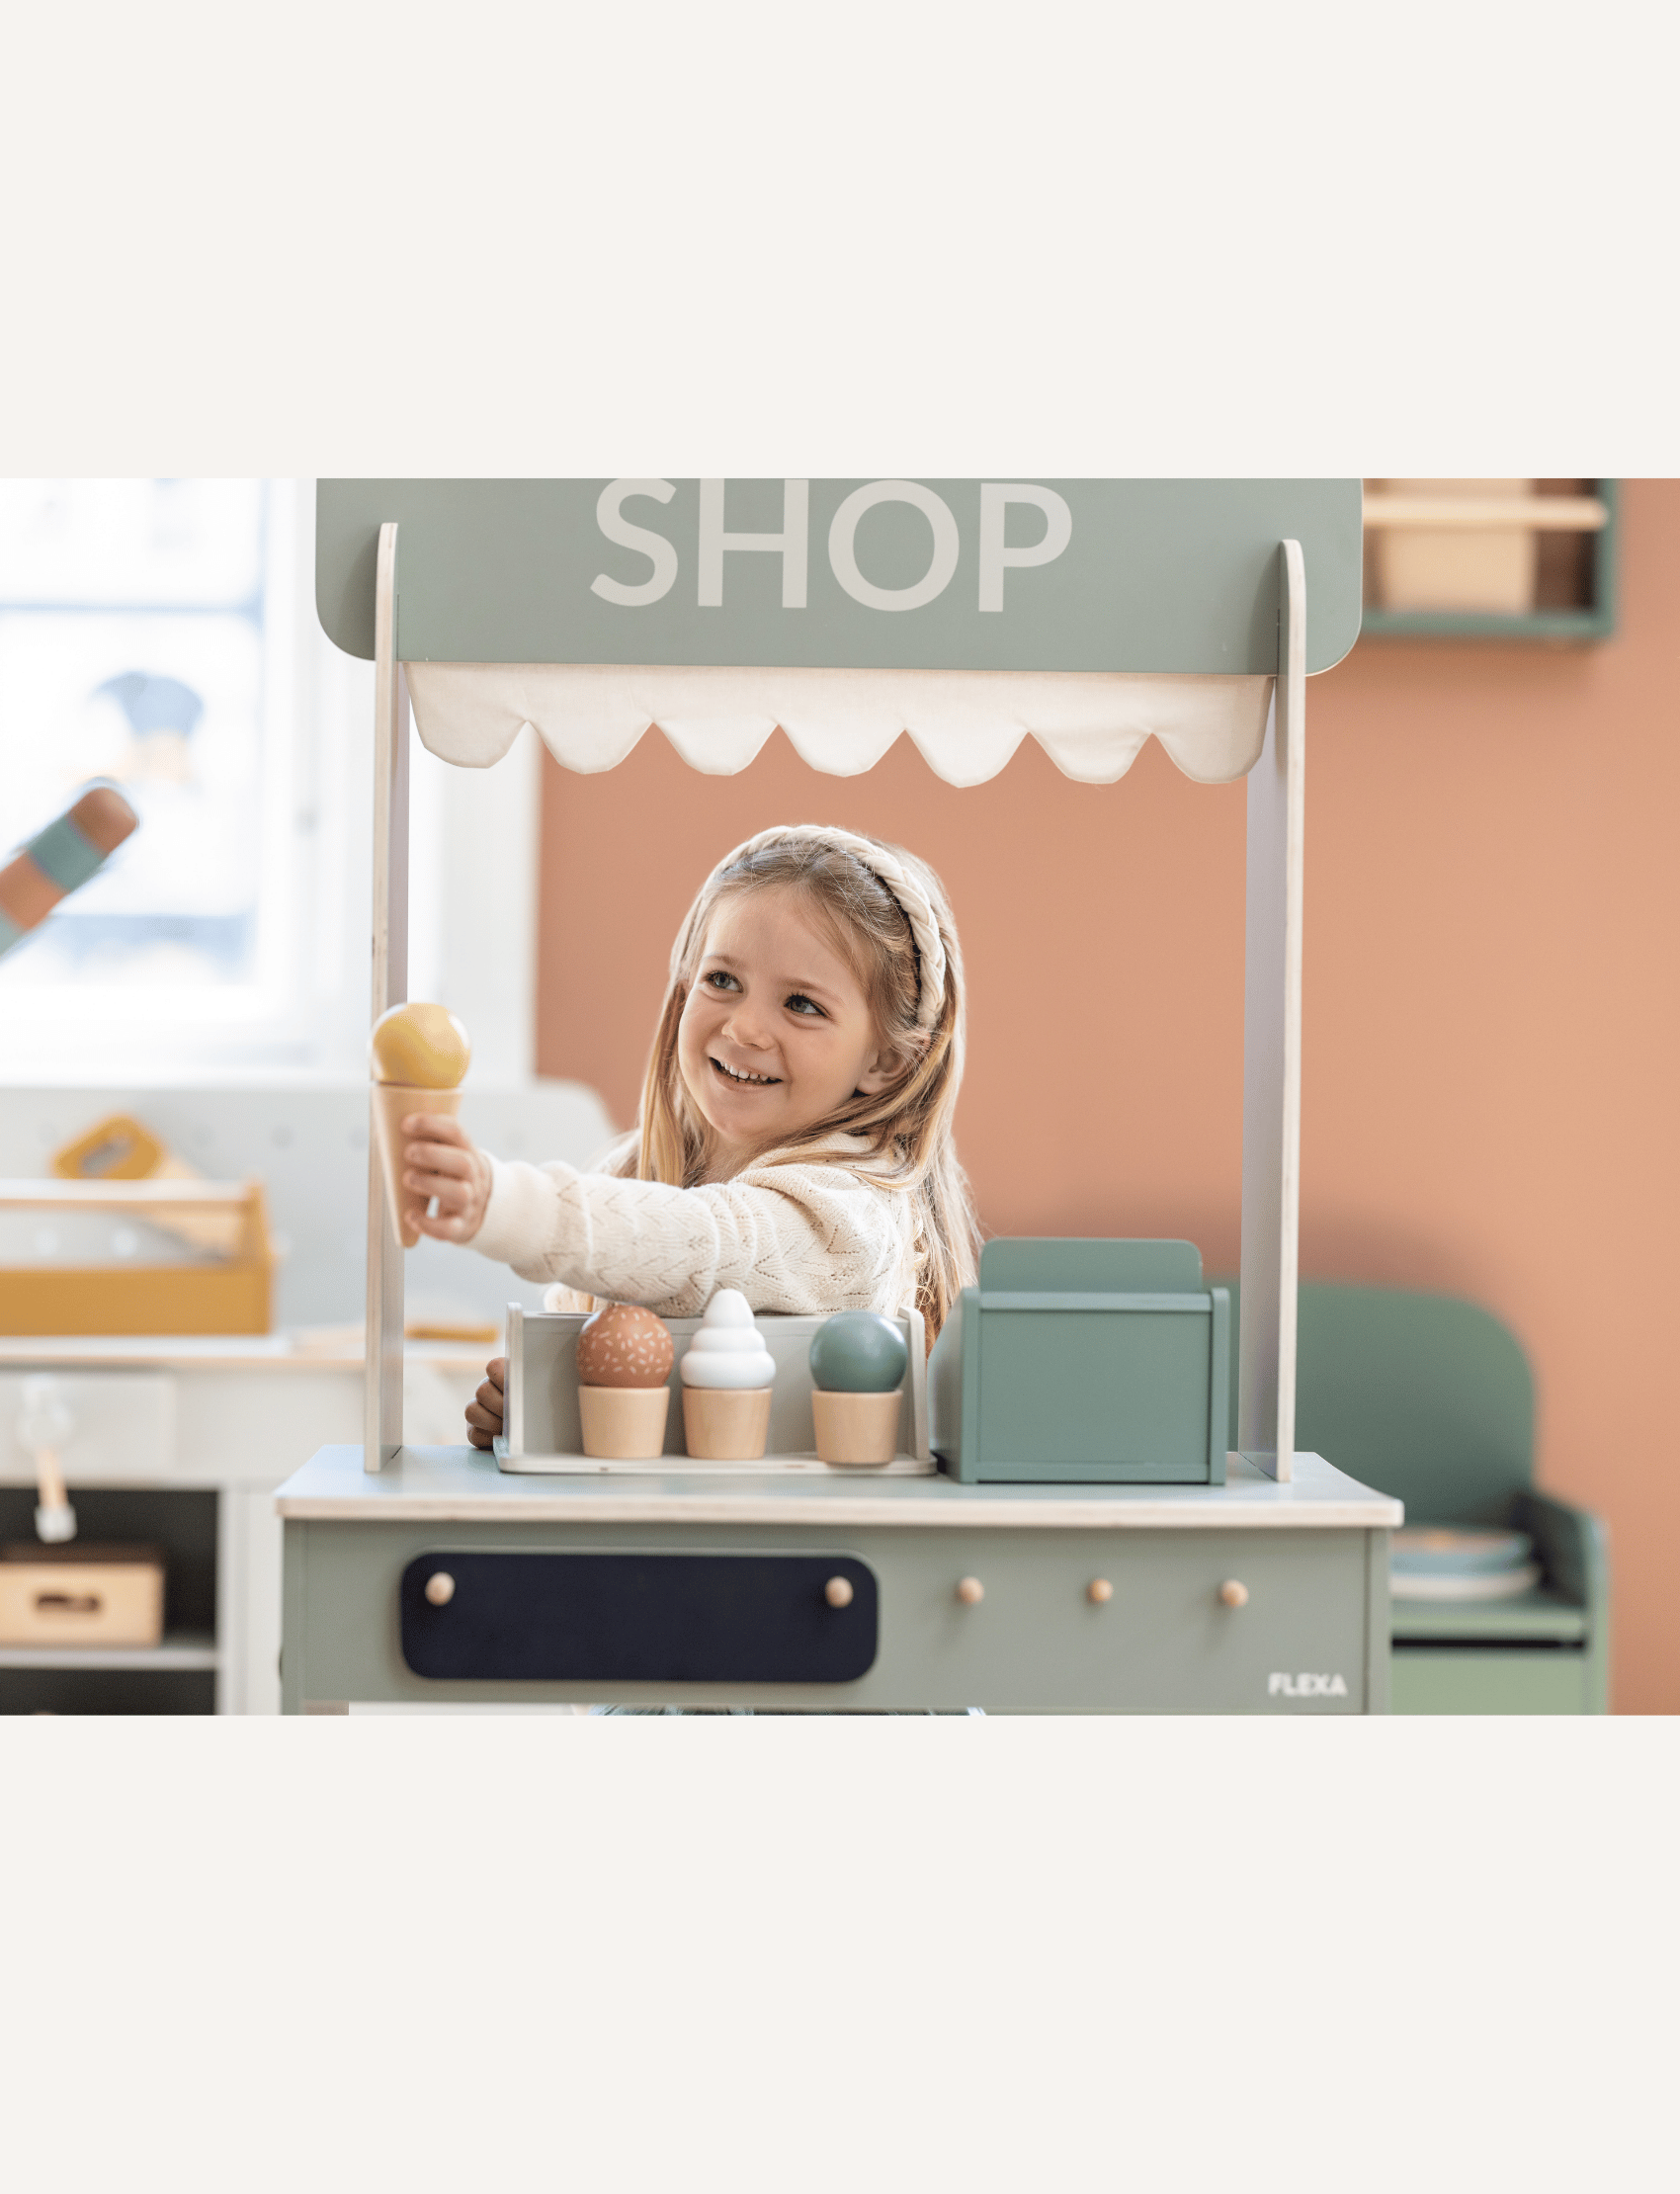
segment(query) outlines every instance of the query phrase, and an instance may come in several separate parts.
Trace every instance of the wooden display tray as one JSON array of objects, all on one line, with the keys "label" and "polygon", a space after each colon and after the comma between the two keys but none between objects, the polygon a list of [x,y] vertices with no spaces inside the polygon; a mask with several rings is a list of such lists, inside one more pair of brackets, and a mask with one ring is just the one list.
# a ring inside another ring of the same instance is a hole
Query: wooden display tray
[{"label": "wooden display tray", "polygon": [[143,1179],[91,1181],[0,1180],[0,1216],[24,1212],[41,1215],[42,1231],[54,1231],[54,1218],[85,1233],[91,1219],[112,1220],[112,1233],[140,1229],[179,1245],[179,1256],[125,1259],[114,1247],[104,1256],[84,1254],[65,1262],[0,1263],[0,1335],[107,1335],[267,1333],[271,1322],[273,1265],[264,1195],[260,1184]]},{"label": "wooden display tray", "polygon": [[666,1319],[675,1347],[665,1452],[647,1460],[602,1460],[582,1453],[574,1347],[585,1317],[569,1312],[531,1312],[512,1303],[508,1308],[505,1435],[494,1442],[496,1464],[503,1473],[528,1475],[764,1476],[810,1474],[832,1478],[931,1476],[937,1470],[928,1443],[925,1331],[918,1311],[900,1314],[910,1358],[901,1410],[898,1451],[885,1465],[830,1466],[817,1457],[811,1403],[810,1343],[825,1316],[759,1313],[758,1331],[778,1367],[767,1453],[757,1460],[700,1461],[686,1454],[679,1365],[701,1321],[698,1317]]},{"label": "wooden display tray", "polygon": [[935,1474],[936,1464],[902,1452],[883,1465],[827,1465],[814,1451],[769,1454],[753,1460],[707,1461],[694,1458],[681,1449],[649,1460],[598,1459],[581,1453],[512,1454],[504,1437],[493,1441],[493,1451],[499,1470],[513,1475],[587,1475],[667,1477],[675,1471],[685,1476],[779,1477],[791,1474],[812,1474],[827,1477],[927,1477]]}]

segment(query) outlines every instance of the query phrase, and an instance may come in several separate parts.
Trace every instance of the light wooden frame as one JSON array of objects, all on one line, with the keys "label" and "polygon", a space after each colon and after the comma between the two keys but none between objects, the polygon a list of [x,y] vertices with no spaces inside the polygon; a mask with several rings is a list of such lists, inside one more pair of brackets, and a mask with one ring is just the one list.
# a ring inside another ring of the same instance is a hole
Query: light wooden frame
[{"label": "light wooden frame", "polygon": [[[1306,629],[1305,561],[1299,542],[1282,541],[1277,682],[1264,749],[1248,779],[1244,1044],[1244,1090],[1238,1449],[1253,1465],[1281,1483],[1293,1478],[1299,1231]],[[408,697],[404,669],[396,654],[397,524],[388,521],[379,528],[377,569],[372,1018],[407,997]],[[403,1264],[388,1212],[371,1116],[364,1468],[378,1473],[402,1441]]]}]

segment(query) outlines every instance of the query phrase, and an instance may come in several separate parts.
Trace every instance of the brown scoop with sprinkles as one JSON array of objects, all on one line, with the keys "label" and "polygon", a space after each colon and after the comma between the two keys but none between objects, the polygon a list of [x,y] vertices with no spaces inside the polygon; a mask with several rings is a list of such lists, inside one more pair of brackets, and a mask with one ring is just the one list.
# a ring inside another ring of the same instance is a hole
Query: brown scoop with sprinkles
[{"label": "brown scoop with sprinkles", "polygon": [[667,1429],[669,1397],[667,1385],[674,1361],[674,1346],[668,1327],[652,1312],[634,1305],[615,1304],[595,1312],[579,1330],[575,1355],[582,1439],[585,1455],[606,1460],[654,1460],[662,1454]]},{"label": "brown scoop with sprinkles", "polygon": [[582,1386],[644,1389],[663,1386],[668,1381],[674,1360],[674,1348],[669,1330],[657,1315],[639,1306],[616,1304],[595,1312],[581,1328],[576,1347],[577,1376]]}]

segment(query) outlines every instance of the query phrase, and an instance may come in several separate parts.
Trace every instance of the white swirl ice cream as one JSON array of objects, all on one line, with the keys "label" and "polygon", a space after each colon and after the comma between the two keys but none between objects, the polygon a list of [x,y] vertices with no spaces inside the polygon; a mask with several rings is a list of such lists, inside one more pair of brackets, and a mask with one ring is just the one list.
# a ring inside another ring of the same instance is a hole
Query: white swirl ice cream
[{"label": "white swirl ice cream", "polygon": [[681,1360],[680,1373],[685,1387],[733,1391],[761,1390],[775,1387],[775,1363],[756,1328],[753,1313],[745,1297],[739,1290],[723,1289],[714,1296],[704,1314],[701,1329],[695,1334]]}]

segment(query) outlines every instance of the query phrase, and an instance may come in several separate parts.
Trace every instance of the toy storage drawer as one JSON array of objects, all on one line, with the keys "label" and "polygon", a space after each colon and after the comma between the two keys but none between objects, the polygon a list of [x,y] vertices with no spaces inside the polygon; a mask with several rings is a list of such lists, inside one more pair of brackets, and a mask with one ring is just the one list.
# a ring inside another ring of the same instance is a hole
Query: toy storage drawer
[{"label": "toy storage drawer", "polygon": [[[1138,1677],[1157,1687],[1166,1709],[1280,1714],[1358,1714],[1368,1707],[1371,1616],[1366,1535],[1354,1532],[1251,1533],[1186,1533],[1152,1550],[1134,1544],[1119,1584],[1129,1595],[1130,1654]],[[1241,1588],[1235,1605],[1223,1597],[1227,1585]]]},{"label": "toy storage drawer", "polygon": [[415,1674],[430,1678],[599,1682],[845,1683],[860,1679],[875,1662],[879,1633],[876,1575],[865,1563],[848,1556],[441,1552],[409,1561],[399,1583],[402,1657]]},{"label": "toy storage drawer", "polygon": [[[1026,1711],[1335,1715],[1368,1711],[1371,1609],[1367,1535],[1357,1531],[1198,1530],[1070,1533],[1020,1534],[1006,1565],[981,1532],[965,1534],[931,1562],[923,1586],[882,1567],[892,1611],[890,1649],[920,1643],[930,1666],[940,1666],[947,1701],[965,1684],[972,1701]],[[952,1588],[964,1570],[977,1575],[985,1589],[978,1605],[960,1607]],[[1088,1589],[1095,1578],[1108,1584],[1109,1596],[1094,1603]]]}]

